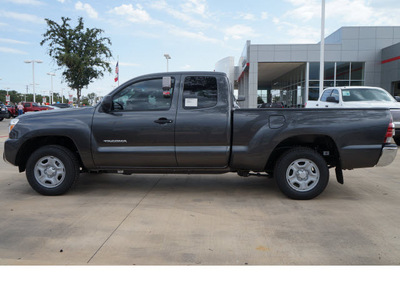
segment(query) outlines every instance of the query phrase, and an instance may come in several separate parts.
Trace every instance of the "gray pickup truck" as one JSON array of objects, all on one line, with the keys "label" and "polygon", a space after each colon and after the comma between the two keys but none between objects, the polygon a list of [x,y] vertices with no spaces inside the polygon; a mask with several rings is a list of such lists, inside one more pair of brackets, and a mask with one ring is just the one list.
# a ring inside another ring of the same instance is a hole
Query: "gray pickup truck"
[{"label": "gray pickup truck", "polygon": [[127,174],[138,173],[215,173],[237,172],[240,176],[259,175],[274,177],[278,186],[285,195],[294,199],[312,199],[324,191],[329,179],[329,168],[335,167],[337,180],[343,184],[343,169],[363,168],[390,164],[396,156],[397,147],[392,141],[394,127],[389,109],[284,109],[278,108],[256,109],[240,109],[236,104],[232,89],[225,74],[214,72],[180,72],[152,74],[132,79],[117,88],[109,94],[95,107],[76,109],[57,110],[24,115],[11,121],[9,137],[5,142],[4,151],[5,160],[19,167],[20,172],[26,171],[26,177],[32,188],[43,195],[59,195],[65,193],[77,182],[80,172],[103,172]]}]

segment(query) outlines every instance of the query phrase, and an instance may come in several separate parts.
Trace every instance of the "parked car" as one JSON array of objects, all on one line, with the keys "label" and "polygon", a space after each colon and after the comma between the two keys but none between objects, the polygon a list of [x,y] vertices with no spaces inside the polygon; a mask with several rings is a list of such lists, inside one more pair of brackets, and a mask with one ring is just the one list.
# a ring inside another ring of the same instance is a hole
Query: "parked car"
[{"label": "parked car", "polygon": [[396,101],[392,95],[382,88],[366,86],[351,86],[349,87],[333,87],[325,89],[317,101],[308,101],[306,104],[306,108],[388,108],[390,109],[395,127],[395,134],[394,139],[399,146],[400,144],[400,103]]},{"label": "parked car", "polygon": [[7,108],[10,116],[13,117],[14,117],[18,116],[18,112],[15,108],[15,105],[6,105]]},{"label": "parked car", "polygon": [[57,107],[62,108],[73,108],[73,105],[66,103],[54,103],[51,105]]},{"label": "parked car", "polygon": [[24,113],[31,112],[36,112],[41,111],[54,109],[47,106],[43,106],[35,102],[22,102],[22,104],[24,107]]},{"label": "parked car", "polygon": [[246,109],[235,108],[232,88],[225,73],[213,72],[174,72],[144,75],[126,82],[104,97],[100,104],[93,107],[26,114],[10,122],[9,137],[4,144],[4,159],[18,167],[20,172],[26,171],[27,180],[34,190],[44,195],[61,195],[75,185],[81,172],[130,174],[137,173],[205,173],[218,174],[234,172],[241,176],[267,176],[274,177],[278,186],[285,195],[291,198],[304,200],[314,198],[324,191],[329,181],[329,168],[335,168],[337,182],[344,183],[342,170],[388,165],[396,158],[397,146],[392,143],[393,126],[389,109],[351,109],[344,115],[342,109],[323,110],[294,108]]},{"label": "parked car", "polygon": [[60,109],[60,107],[52,105],[46,105],[47,108],[52,109]]},{"label": "parked car", "polygon": [[10,118],[10,115],[7,108],[4,104],[0,104],[0,121],[3,121],[4,118]]}]

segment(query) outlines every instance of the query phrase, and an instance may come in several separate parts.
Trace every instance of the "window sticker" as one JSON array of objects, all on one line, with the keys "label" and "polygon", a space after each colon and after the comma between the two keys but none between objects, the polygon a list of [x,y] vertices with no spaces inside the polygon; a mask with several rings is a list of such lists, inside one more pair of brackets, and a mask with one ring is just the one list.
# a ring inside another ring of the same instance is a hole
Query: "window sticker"
[{"label": "window sticker", "polygon": [[185,107],[198,107],[198,99],[196,98],[186,98],[185,101]]},{"label": "window sticker", "polygon": [[342,95],[345,96],[343,97],[350,96],[350,91],[342,91]]}]

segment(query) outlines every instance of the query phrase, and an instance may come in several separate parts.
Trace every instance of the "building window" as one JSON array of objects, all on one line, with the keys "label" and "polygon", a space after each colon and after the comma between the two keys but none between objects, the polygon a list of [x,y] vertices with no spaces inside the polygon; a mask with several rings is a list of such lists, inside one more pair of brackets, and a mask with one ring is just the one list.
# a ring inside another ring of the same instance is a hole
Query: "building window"
[{"label": "building window", "polygon": [[[324,62],[324,88],[339,86],[364,86],[364,62]],[[309,91],[308,100],[318,100],[319,92],[319,62],[310,62]]]}]

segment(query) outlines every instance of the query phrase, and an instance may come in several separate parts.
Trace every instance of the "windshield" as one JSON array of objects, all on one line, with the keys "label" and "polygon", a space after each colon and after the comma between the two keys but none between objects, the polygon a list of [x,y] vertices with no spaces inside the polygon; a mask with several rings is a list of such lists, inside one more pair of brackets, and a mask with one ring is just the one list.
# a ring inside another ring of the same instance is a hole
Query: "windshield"
[{"label": "windshield", "polygon": [[359,89],[343,89],[342,92],[342,97],[344,102],[361,101],[378,101],[391,102],[395,102],[394,98],[389,94],[386,92],[382,90],[376,89],[371,89],[361,88]]}]

